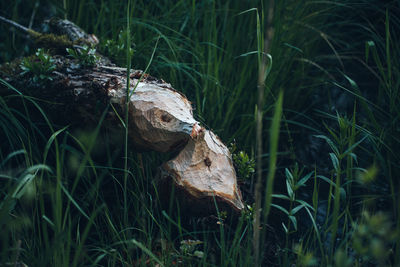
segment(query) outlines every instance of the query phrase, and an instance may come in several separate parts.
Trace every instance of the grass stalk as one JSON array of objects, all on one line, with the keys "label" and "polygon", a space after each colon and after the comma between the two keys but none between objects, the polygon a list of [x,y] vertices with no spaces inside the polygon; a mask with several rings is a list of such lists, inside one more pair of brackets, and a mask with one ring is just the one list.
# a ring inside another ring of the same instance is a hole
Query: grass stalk
[{"label": "grass stalk", "polygon": [[126,27],[127,36],[126,41],[126,60],[127,64],[126,69],[127,67],[126,86],[126,96],[124,124],[125,129],[124,136],[124,182],[123,186],[124,212],[123,216],[124,218],[124,225],[127,226],[128,224],[128,202],[127,198],[128,184],[128,153],[129,147],[128,149],[129,119],[129,106],[131,93],[130,90],[130,79],[131,61],[130,46],[131,48],[130,33],[130,15],[131,1],[129,0],[127,5],[126,12],[126,18],[127,22]]},{"label": "grass stalk", "polygon": [[335,249],[336,240],[338,228],[339,218],[340,203],[341,175],[341,169],[340,160],[339,163],[338,167],[336,171],[336,177],[335,188],[334,193],[335,191],[334,198],[333,208],[332,219],[331,242],[331,257],[333,258],[334,253]]},{"label": "grass stalk", "polygon": [[266,225],[272,202],[272,196],[275,176],[276,168],[278,147],[279,143],[280,125],[282,115],[283,95],[283,91],[281,91],[278,96],[278,98],[275,105],[275,109],[273,118],[271,123],[270,134],[270,145],[269,156],[270,154],[269,162],[269,166],[266,184],[265,187],[265,196],[263,208],[263,221]]},{"label": "grass stalk", "polygon": [[[264,99],[265,82],[272,66],[272,61],[271,59],[268,65],[267,56],[270,51],[270,44],[272,41],[273,35],[272,20],[273,22],[274,1],[269,1],[267,17],[268,21],[266,26],[267,30],[266,35],[264,40],[263,34],[264,26],[261,24],[258,12],[257,13],[257,45],[258,67],[259,65],[258,74],[257,92],[256,121],[256,145],[257,149],[256,158],[256,181],[254,194],[255,200],[255,215],[253,225],[253,246],[255,261],[255,266],[259,266],[261,264],[260,260],[260,251],[261,205],[262,197],[261,193],[262,187],[262,178],[263,174],[262,170],[263,140],[262,134],[263,126]],[[261,13],[261,21],[264,22],[264,11],[262,8]],[[267,208],[265,205],[263,209]]]}]

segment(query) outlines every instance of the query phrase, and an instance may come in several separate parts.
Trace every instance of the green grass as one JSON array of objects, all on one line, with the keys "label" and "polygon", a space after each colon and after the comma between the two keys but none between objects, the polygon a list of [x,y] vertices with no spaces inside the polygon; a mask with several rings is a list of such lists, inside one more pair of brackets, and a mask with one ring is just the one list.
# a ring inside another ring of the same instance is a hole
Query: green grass
[{"label": "green grass", "polygon": [[[55,14],[69,19],[101,38],[100,50],[106,52],[106,39],[115,40],[121,47],[115,50],[116,62],[137,69],[142,69],[169,82],[192,101],[196,118],[219,135],[227,145],[233,141],[258,161],[257,170],[260,176],[260,195],[253,196],[256,176],[241,182],[248,207],[240,218],[226,218],[220,213],[216,222],[206,223],[185,213],[173,197],[167,205],[161,205],[154,179],[157,167],[170,156],[128,150],[126,135],[121,148],[108,144],[109,135],[101,129],[102,119],[91,132],[83,132],[64,125],[55,125],[41,107],[41,101],[21,94],[19,90],[0,80],[0,202],[0,263],[19,261],[35,266],[254,266],[255,243],[259,245],[259,260],[265,264],[283,266],[363,266],[367,265],[396,266],[400,263],[399,141],[400,32],[399,7],[396,1],[274,1],[273,24],[267,22],[270,1],[108,1],[43,1],[16,1],[12,4],[0,2],[1,15],[28,26],[34,10],[33,25],[37,27],[48,11],[45,5],[51,5]],[[19,56],[33,54],[36,49],[19,33],[0,23],[0,63]],[[262,209],[258,224],[252,224],[256,214],[255,197]],[[190,239],[203,241],[192,247],[182,247],[181,241]],[[306,157],[316,144],[317,151],[311,159]],[[342,94],[347,100],[347,106],[339,101]],[[262,129],[256,139],[257,123]],[[126,129],[129,123],[126,115],[123,119]],[[204,253],[202,258],[195,256],[195,251]],[[4,89],[12,93],[5,97]]]}]

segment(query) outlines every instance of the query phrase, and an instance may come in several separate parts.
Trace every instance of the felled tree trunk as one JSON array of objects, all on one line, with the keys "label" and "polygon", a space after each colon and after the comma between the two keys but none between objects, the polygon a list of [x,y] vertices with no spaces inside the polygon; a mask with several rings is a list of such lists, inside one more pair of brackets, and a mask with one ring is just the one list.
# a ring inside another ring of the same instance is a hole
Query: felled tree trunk
[{"label": "felled tree trunk", "polygon": [[[205,201],[210,207],[215,208],[214,199],[217,204],[223,203],[228,204],[236,210],[240,210],[244,208],[241,198],[241,195],[237,185],[235,172],[229,150],[226,147],[216,135],[210,131],[201,128],[196,134],[192,136],[183,150],[173,159],[163,164],[161,168],[161,179],[168,183],[172,183],[176,186],[182,189],[196,200]],[[205,205],[194,205],[196,207]]]},{"label": "felled tree trunk", "polygon": [[[236,176],[229,151],[216,135],[202,128],[193,117],[191,105],[185,96],[172,88],[170,84],[146,74],[139,70],[130,70],[129,100],[127,105],[127,69],[117,67],[101,55],[95,66],[84,69],[78,60],[68,58],[62,55],[54,55],[53,60],[57,67],[51,74],[51,80],[39,84],[32,81],[29,75],[22,75],[19,67],[18,60],[11,64],[0,66],[0,77],[18,89],[22,89],[23,94],[45,100],[44,105],[46,110],[54,120],[76,125],[95,125],[104,114],[103,126],[115,132],[123,132],[125,129],[122,121],[128,107],[128,129],[129,141],[136,149],[162,152],[175,151],[180,151],[177,157],[165,163],[161,168],[161,183],[167,181],[186,193],[195,203],[206,203],[209,207],[214,207],[214,198],[219,203],[223,203],[237,211],[243,209],[243,205],[240,192],[237,185]],[[97,39],[92,35],[88,35],[77,30],[70,30],[75,26],[69,22],[57,23],[57,28],[67,25],[68,30],[63,32],[81,33],[79,38],[89,38],[87,42],[92,43]],[[3,95],[11,93],[6,86],[0,85],[0,93]]]}]

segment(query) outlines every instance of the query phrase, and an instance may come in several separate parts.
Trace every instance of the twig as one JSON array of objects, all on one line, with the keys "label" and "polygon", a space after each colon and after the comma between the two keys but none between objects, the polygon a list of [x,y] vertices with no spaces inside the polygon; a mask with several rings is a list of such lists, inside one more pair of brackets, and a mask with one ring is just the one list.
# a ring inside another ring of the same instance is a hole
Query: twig
[{"label": "twig", "polygon": [[40,33],[39,33],[13,21],[6,18],[2,16],[0,16],[0,21],[1,21],[14,27],[30,35],[31,36],[35,36],[33,37],[40,35]]}]

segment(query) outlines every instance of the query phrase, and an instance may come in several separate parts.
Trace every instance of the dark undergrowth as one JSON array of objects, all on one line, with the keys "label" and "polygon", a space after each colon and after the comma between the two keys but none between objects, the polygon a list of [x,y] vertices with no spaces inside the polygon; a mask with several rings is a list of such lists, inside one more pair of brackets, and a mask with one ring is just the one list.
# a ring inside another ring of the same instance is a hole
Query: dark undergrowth
[{"label": "dark undergrowth", "polygon": [[[173,198],[165,205],[161,205],[154,179],[158,167],[169,155],[141,153],[110,145],[110,136],[99,126],[89,131],[53,123],[41,108],[41,101],[23,95],[0,79],[1,87],[13,93],[0,97],[0,266],[22,262],[30,266],[254,266],[258,261],[263,266],[400,266],[400,202],[399,197],[400,101],[400,1],[361,0],[319,1],[110,1],[49,0],[37,1],[0,1],[0,15],[40,31],[42,21],[52,16],[66,17],[89,32],[97,35],[101,41],[97,49],[121,66],[131,63],[134,69],[144,69],[149,65],[148,72],[170,83],[192,101],[196,119],[219,135],[226,144],[235,143],[239,182],[247,207],[240,217],[225,217],[223,212],[209,217],[193,217]],[[35,53],[37,48],[21,33],[4,24],[0,24],[0,63]],[[261,182],[261,227],[254,228],[256,175],[252,172],[252,158],[260,162]],[[257,116],[262,127],[262,138],[256,138]],[[261,238],[258,245],[253,240],[258,233]],[[257,158],[257,147],[263,152]],[[149,62],[155,47],[154,59]],[[260,89],[263,96],[259,103]],[[242,151],[250,155],[248,160]]]}]

